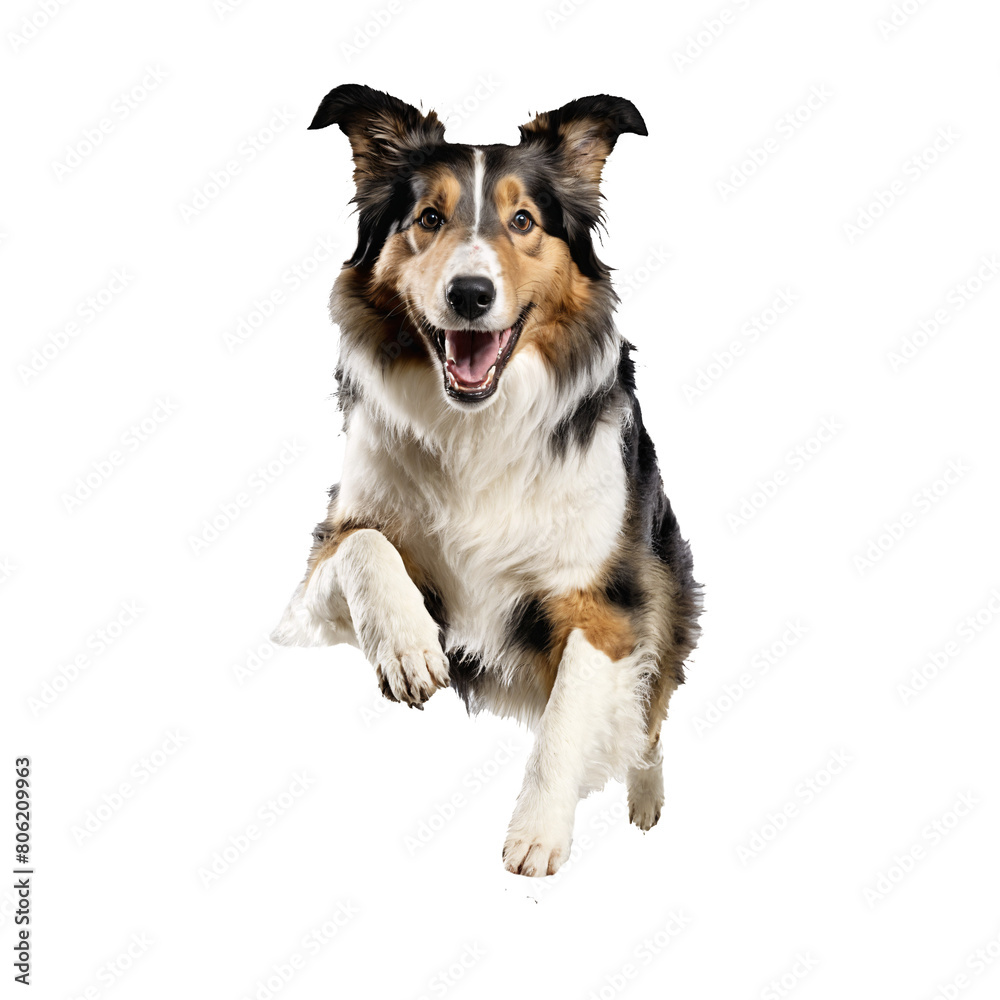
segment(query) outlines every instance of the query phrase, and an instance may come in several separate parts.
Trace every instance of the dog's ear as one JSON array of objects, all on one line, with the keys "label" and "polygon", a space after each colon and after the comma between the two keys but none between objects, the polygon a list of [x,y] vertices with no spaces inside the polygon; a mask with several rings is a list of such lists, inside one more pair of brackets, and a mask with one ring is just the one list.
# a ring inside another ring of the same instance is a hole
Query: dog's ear
[{"label": "dog's ear", "polygon": [[522,145],[540,144],[558,155],[565,170],[571,175],[595,186],[599,185],[603,164],[613,149],[620,135],[630,133],[644,136],[648,134],[643,118],[633,103],[625,99],[606,95],[596,95],[575,100],[555,110],[537,115],[534,120],[520,127]]},{"label": "dog's ear", "polygon": [[347,84],[336,88],[325,96],[309,128],[317,130],[336,123],[351,141],[354,162],[355,201],[359,212],[359,236],[357,248],[346,265],[369,268],[377,258],[395,222],[407,205],[408,178],[425,159],[429,148],[444,143],[444,127],[433,111],[423,114],[416,108],[392,96],[363,85]]},{"label": "dog's ear", "polygon": [[344,84],[330,91],[322,101],[309,127],[316,130],[336,123],[350,140],[355,164],[355,179],[359,186],[366,180],[373,180],[405,168],[419,159],[419,150],[444,142],[444,127],[434,111],[423,114],[416,108],[386,93],[358,84]]},{"label": "dog's ear", "polygon": [[584,275],[595,280],[607,278],[608,270],[597,257],[593,245],[592,231],[603,221],[600,187],[603,166],[620,136],[625,133],[648,135],[642,116],[631,101],[607,95],[596,95],[575,100],[556,110],[537,115],[534,120],[521,127],[521,146],[542,152],[551,164],[552,191],[558,210],[557,234],[566,240],[573,259]]}]

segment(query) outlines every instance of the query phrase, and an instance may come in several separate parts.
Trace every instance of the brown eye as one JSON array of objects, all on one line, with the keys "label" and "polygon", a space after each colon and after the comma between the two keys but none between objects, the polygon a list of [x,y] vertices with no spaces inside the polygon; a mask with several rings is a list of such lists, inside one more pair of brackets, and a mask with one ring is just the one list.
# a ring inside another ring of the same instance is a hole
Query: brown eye
[{"label": "brown eye", "polygon": [[511,222],[511,226],[520,232],[526,233],[532,229],[534,225],[534,221],[528,212],[522,210],[515,214]]},{"label": "brown eye", "polygon": [[437,211],[431,208],[427,208],[422,213],[418,221],[421,227],[430,230],[434,230],[440,227],[444,220]]}]

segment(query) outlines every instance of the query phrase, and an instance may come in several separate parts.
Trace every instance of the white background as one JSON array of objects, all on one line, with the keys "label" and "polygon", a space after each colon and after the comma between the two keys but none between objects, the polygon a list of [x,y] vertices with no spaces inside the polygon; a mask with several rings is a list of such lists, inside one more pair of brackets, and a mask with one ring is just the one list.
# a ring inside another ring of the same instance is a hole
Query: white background
[{"label": "white background", "polygon": [[[2,870],[13,869],[13,758],[32,756],[34,996],[51,997],[506,996],[991,998],[1000,987],[996,660],[1000,634],[997,443],[998,224],[997,7],[984,1],[879,2],[644,5],[623,2],[466,4],[403,0],[371,6],[198,0],[155,6],[101,0],[58,7],[12,2],[3,13],[2,461]],[[639,347],[640,400],[706,595],[703,638],[665,728],[666,804],[660,824],[645,837],[624,816],[624,788],[614,784],[579,807],[573,863],[538,882],[504,873],[500,853],[530,741],[515,722],[467,715],[453,692],[440,693],[422,714],[380,701],[372,670],[353,648],[276,651],[265,642],[298,578],[343,452],[332,384],[338,338],[325,313],[328,289],[354,241],[348,144],[338,130],[305,130],[330,87],[362,81],[442,112],[454,141],[511,142],[530,115],[596,91],[628,96],[643,111],[650,137],[623,136],[606,169],[608,229],[602,252],[622,288],[621,328]],[[4,987],[12,977],[12,889],[0,888]],[[768,326],[766,308],[783,292],[794,304]],[[281,300],[263,322],[257,304],[277,291]],[[213,517],[222,525],[213,541],[197,545]],[[97,486],[75,503],[78,478]],[[941,310],[935,337],[920,331]]]}]

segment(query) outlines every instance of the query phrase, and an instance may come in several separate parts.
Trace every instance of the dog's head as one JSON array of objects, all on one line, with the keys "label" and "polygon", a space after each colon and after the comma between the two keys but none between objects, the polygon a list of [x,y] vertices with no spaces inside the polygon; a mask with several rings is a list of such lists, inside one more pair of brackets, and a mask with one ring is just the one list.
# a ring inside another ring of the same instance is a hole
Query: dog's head
[{"label": "dog's head", "polygon": [[386,317],[405,316],[426,349],[426,362],[440,367],[444,392],[459,407],[479,404],[496,394],[504,370],[518,352],[534,350],[556,368],[576,349],[566,330],[591,303],[597,285],[608,285],[608,271],[595,255],[592,233],[601,220],[599,185],[604,162],[622,133],[647,134],[643,119],[630,101],[604,95],[577,99],[522,126],[520,144],[475,146],[446,142],[443,125],[432,110],[426,114],[395,98],[362,85],[343,85],[325,96],[310,127],[316,129],[336,123],[351,141],[360,225],[357,249],[345,266],[357,272],[369,302]]}]

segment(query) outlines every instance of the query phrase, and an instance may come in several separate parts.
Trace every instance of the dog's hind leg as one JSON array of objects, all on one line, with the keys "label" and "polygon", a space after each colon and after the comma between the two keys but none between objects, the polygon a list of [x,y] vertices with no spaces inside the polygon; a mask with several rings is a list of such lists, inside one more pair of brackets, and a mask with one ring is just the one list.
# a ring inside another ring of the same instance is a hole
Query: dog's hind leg
[{"label": "dog's hind leg", "polygon": [[671,696],[678,687],[677,672],[660,668],[654,681],[647,716],[647,745],[642,761],[630,769],[626,780],[630,821],[645,832],[651,829],[659,820],[664,800],[662,765],[663,756],[660,741],[661,727],[666,718]]},{"label": "dog's hind leg", "polygon": [[347,642],[359,646],[376,670],[381,689],[387,698],[420,707],[437,688],[448,686],[448,662],[440,646],[439,629],[425,606],[424,598],[406,570],[400,553],[381,532],[371,529],[357,529],[336,538],[326,550],[320,550],[272,636],[276,643],[290,645],[323,645]]},{"label": "dog's hind leg", "polygon": [[590,643],[581,628],[569,632],[552,691],[538,725],[536,740],[529,757],[523,784],[509,827],[503,853],[504,865],[510,872],[530,876],[553,874],[569,856],[575,810],[580,797],[604,785],[608,777],[624,777],[630,767],[642,761],[646,746],[644,663],[636,654],[616,661]]},{"label": "dog's hind leg", "polygon": [[628,799],[630,821],[644,831],[651,829],[659,820],[664,800],[664,790],[662,770],[662,752],[659,739],[659,725],[657,732],[641,765],[629,769],[626,783]]}]

